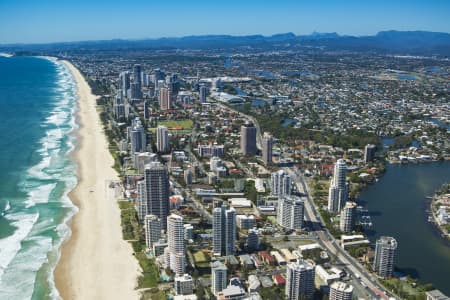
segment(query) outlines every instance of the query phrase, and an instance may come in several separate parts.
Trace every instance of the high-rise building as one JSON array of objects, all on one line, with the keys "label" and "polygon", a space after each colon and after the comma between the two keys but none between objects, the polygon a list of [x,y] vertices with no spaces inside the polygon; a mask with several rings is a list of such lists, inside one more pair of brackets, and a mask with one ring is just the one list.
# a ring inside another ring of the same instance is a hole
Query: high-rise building
[{"label": "high-rise building", "polygon": [[151,162],[150,164],[146,165],[144,173],[145,187],[145,194],[147,205],[147,214],[155,215],[160,218],[162,227],[165,231],[167,229],[167,225],[166,221],[169,214],[169,178],[168,173],[166,167],[159,162]]},{"label": "high-rise building", "polygon": [[343,232],[351,232],[353,229],[355,224],[357,204],[354,202],[346,202],[345,206],[344,207],[341,212],[340,219],[340,230]]},{"label": "high-rise building", "polygon": [[347,200],[348,194],[348,185],[346,181],[346,173],[347,169],[345,161],[343,159],[339,159],[336,163],[334,167],[334,172],[333,177],[331,181],[329,189],[328,204],[328,210],[332,212],[340,212],[340,211]]},{"label": "high-rise building", "polygon": [[186,185],[191,185],[193,182],[193,174],[191,170],[190,169],[186,169],[185,171],[184,169],[184,180]]},{"label": "high-rise building", "polygon": [[137,64],[136,63],[133,67],[133,83],[139,84],[138,85],[140,91],[142,84],[142,74],[141,65]]},{"label": "high-rise building", "polygon": [[140,223],[144,223],[144,219],[148,212],[146,197],[145,180],[142,180],[137,182],[137,192],[138,212],[138,218]]},{"label": "high-rise building", "polygon": [[122,92],[122,96],[125,97],[127,97],[128,90],[130,89],[130,73],[127,71],[123,71],[125,72],[121,72],[119,76],[120,84],[120,88]]},{"label": "high-rise building", "polygon": [[131,103],[139,102],[141,101],[143,97],[141,87],[138,83],[134,82],[132,82],[130,88],[130,97]]},{"label": "high-rise building", "polygon": [[150,117],[150,105],[146,100],[144,103],[144,119],[148,120]]},{"label": "high-rise building", "polygon": [[241,126],[241,142],[240,140],[241,151],[243,155],[255,155],[257,151],[256,142],[256,137],[257,131],[255,126],[251,123],[246,123],[245,125]]},{"label": "high-rise building", "polygon": [[171,102],[172,94],[169,88],[163,87],[159,89],[159,102],[160,110],[170,110],[171,108]]},{"label": "high-rise building", "polygon": [[287,196],[291,195],[292,187],[292,179],[290,175],[286,172],[284,170],[280,170],[271,174],[271,191],[272,195],[283,197],[281,196]]},{"label": "high-rise building", "polygon": [[371,162],[374,159],[376,150],[376,145],[370,144],[369,144],[365,146],[364,153],[364,159],[365,163]]},{"label": "high-rise building", "polygon": [[286,299],[289,300],[313,299],[314,293],[315,267],[310,263],[306,261],[300,261],[296,262],[292,262],[287,265],[286,287],[285,291]]},{"label": "high-rise building", "polygon": [[235,255],[236,225],[235,218],[236,212],[234,208],[228,208],[225,204],[220,207],[213,208],[213,253],[215,256],[230,255]]},{"label": "high-rise building", "polygon": [[248,230],[248,233],[246,241],[247,250],[251,252],[259,249],[260,244],[259,241],[259,233],[257,228],[252,228]]},{"label": "high-rise building", "polygon": [[343,282],[337,281],[333,283],[332,283],[330,287],[330,293],[329,300],[352,300],[353,298],[353,286],[350,285]]},{"label": "high-rise building", "polygon": [[146,136],[145,131],[139,119],[137,117],[133,122],[132,126],[130,130],[131,151],[132,153],[136,153],[145,152],[146,150]]},{"label": "high-rise building", "polygon": [[175,276],[174,281],[174,288],[177,295],[188,295],[193,294],[193,287],[194,289],[193,279],[191,275],[187,274],[185,274],[181,275]]},{"label": "high-rise building", "polygon": [[169,152],[169,145],[168,128],[164,126],[158,126],[157,129],[157,151],[161,153],[165,153]]},{"label": "high-rise building", "polygon": [[120,89],[118,93],[116,96],[113,104],[113,108],[114,116],[116,120],[123,120],[125,117],[125,106],[122,93]]},{"label": "high-rise building", "polygon": [[202,157],[212,157],[214,156],[219,157],[223,157],[224,155],[224,145],[215,145],[209,144],[211,145],[198,145],[198,148],[197,148],[199,156]]},{"label": "high-rise building", "polygon": [[166,259],[166,263],[175,274],[180,275],[185,273],[185,252],[184,229],[183,219],[180,215],[172,214],[167,217],[167,229],[168,247]]},{"label": "high-rise building", "polygon": [[217,296],[219,292],[226,288],[227,284],[227,268],[222,262],[218,261],[215,261],[211,263],[211,290],[213,294]]},{"label": "high-rise building", "polygon": [[199,89],[200,101],[202,103],[206,103],[207,97],[208,88],[204,85],[201,85]]},{"label": "high-rise building", "polygon": [[266,166],[272,164],[273,141],[273,139],[272,135],[267,132],[265,132],[263,136],[262,143],[262,159],[264,163]]},{"label": "high-rise building", "polygon": [[279,198],[277,209],[277,223],[282,227],[294,230],[301,230],[303,225],[304,217],[304,203],[299,197],[295,196],[285,196]]},{"label": "high-rise building", "polygon": [[146,242],[146,246],[148,249],[152,249],[154,243],[158,242],[160,240],[161,236],[161,221],[157,216],[153,215],[146,215],[145,218],[144,225]]},{"label": "high-rise building", "polygon": [[184,239],[187,240],[193,240],[194,238],[194,228],[192,224],[184,224]]},{"label": "high-rise building", "polygon": [[373,266],[375,271],[380,277],[384,278],[388,278],[393,276],[394,267],[394,263],[397,246],[397,241],[392,237],[382,236],[376,241],[375,256]]}]

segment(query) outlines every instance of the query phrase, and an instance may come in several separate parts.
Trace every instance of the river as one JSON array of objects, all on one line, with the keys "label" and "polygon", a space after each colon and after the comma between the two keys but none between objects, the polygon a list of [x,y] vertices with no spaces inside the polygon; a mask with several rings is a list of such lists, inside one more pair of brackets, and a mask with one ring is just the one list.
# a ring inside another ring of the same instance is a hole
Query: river
[{"label": "river", "polygon": [[450,181],[450,161],[433,163],[402,165],[387,165],[387,171],[378,182],[368,187],[362,193],[360,197],[360,203],[370,211],[373,224],[372,230],[366,231],[372,243],[381,235],[394,236],[398,242],[398,250],[395,265],[402,272],[417,278],[424,283],[431,283],[446,294],[450,296],[450,242],[442,239],[434,226],[427,221],[428,217],[426,211],[429,207],[429,200],[425,197],[430,196],[444,183]]}]

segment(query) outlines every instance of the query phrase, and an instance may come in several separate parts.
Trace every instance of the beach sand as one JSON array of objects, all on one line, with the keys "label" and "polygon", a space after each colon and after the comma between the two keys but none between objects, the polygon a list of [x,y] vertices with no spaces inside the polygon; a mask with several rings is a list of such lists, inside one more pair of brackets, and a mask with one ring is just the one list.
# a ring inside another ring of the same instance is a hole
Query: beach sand
[{"label": "beach sand", "polygon": [[132,254],[131,245],[122,239],[122,234],[120,222],[120,211],[113,195],[113,189],[109,188],[108,181],[118,179],[116,171],[112,168],[113,159],[107,148],[107,144],[96,108],[96,97],[92,94],[89,86],[78,70],[68,62],[64,62],[72,73],[77,83],[79,99],[77,119],[80,126],[78,130],[78,145],[73,156],[78,166],[78,184],[70,194],[70,198],[80,210],[71,221],[72,236],[63,244],[60,260],[55,270],[55,280],[57,289],[63,299],[138,299],[140,294],[135,290],[140,272],[140,268],[137,261]]}]

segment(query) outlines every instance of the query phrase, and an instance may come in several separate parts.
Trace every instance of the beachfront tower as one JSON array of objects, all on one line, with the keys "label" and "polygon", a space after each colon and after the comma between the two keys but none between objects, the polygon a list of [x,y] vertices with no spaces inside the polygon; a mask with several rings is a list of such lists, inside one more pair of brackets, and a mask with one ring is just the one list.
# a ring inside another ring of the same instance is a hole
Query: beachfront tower
[{"label": "beachfront tower", "polygon": [[388,278],[393,276],[394,267],[394,263],[397,246],[397,241],[392,237],[382,236],[376,241],[375,256],[373,266],[375,271],[380,277],[384,278]]},{"label": "beachfront tower", "polygon": [[347,200],[348,194],[348,185],[346,181],[346,173],[347,169],[345,161],[343,159],[339,159],[336,163],[334,167],[334,172],[333,177],[331,181],[329,189],[328,206],[328,210],[331,212],[340,212],[343,206]]},{"label": "beachfront tower", "polygon": [[153,248],[153,244],[157,242],[161,239],[161,221],[157,216],[153,215],[146,215],[145,218],[144,225],[146,242],[146,246],[149,250]]},{"label": "beachfront tower", "polygon": [[158,126],[157,129],[157,151],[160,153],[165,153],[169,152],[169,145],[168,128],[164,126]]},{"label": "beachfront tower", "polygon": [[161,228],[165,230],[167,229],[167,225],[166,221],[169,214],[169,178],[168,173],[166,167],[159,162],[152,162],[145,166],[144,174],[145,186],[145,195],[147,203],[147,214],[156,215],[161,221]]},{"label": "beachfront tower", "polygon": [[241,152],[244,156],[251,155],[255,155],[257,151],[256,142],[256,136],[257,132],[256,127],[252,124],[254,123],[246,123],[245,125],[241,126],[241,140],[240,144],[241,148]]},{"label": "beachfront tower", "polygon": [[136,185],[137,189],[137,193],[138,213],[138,218],[140,223],[144,223],[144,219],[148,212],[146,197],[145,180],[140,180],[142,181],[138,181]]},{"label": "beachfront tower", "polygon": [[285,291],[286,299],[290,300],[313,299],[314,291],[315,268],[310,262],[304,261],[300,261],[296,262],[292,262],[287,265],[286,287]]},{"label": "beachfront tower", "polygon": [[271,134],[267,132],[265,132],[263,136],[262,145],[262,157],[263,163],[267,166],[271,164],[272,164],[273,141],[273,138]]},{"label": "beachfront tower", "polygon": [[166,263],[175,274],[180,275],[185,274],[185,252],[184,229],[183,219],[180,215],[172,214],[167,217],[167,231],[168,247],[165,253],[165,257]]},{"label": "beachfront tower", "polygon": [[131,151],[133,153],[138,153],[145,152],[146,150],[146,136],[145,131],[139,119],[135,119],[137,120],[133,120],[133,123],[130,131]]}]

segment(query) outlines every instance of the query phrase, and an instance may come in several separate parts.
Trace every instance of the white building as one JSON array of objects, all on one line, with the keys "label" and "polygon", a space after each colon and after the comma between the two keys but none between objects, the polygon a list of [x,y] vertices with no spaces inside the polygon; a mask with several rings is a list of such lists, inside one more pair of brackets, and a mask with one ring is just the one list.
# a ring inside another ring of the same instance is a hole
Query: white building
[{"label": "white building", "polygon": [[194,236],[194,228],[192,224],[184,224],[184,239],[190,241],[188,240],[193,240]]},{"label": "white building", "polygon": [[353,298],[353,286],[350,285],[343,282],[337,281],[330,286],[330,294],[329,299],[332,300],[352,300]]},{"label": "white building", "polygon": [[271,174],[271,191],[272,195],[281,196],[287,196],[291,195],[292,187],[292,180],[289,174],[283,170],[278,171]]},{"label": "white building", "polygon": [[286,286],[285,292],[286,298],[288,300],[312,299],[314,294],[314,288],[315,270],[314,265],[306,261],[300,261],[296,262],[288,263],[287,267]]},{"label": "white building", "polygon": [[138,213],[138,218],[140,223],[143,223],[145,217],[148,213],[147,202],[146,197],[145,180],[142,180],[137,182],[136,187],[137,185],[137,193]]},{"label": "white building", "polygon": [[172,214],[167,217],[167,229],[168,247],[166,259],[166,263],[174,273],[178,274],[176,275],[184,274],[185,270],[185,252],[184,229],[183,219],[180,215]]},{"label": "white building", "polygon": [[346,175],[347,167],[345,162],[343,159],[339,159],[335,165],[333,177],[331,181],[329,189],[328,206],[328,210],[331,212],[340,212],[342,208],[347,200],[348,194],[348,185],[346,181]]},{"label": "white building", "polygon": [[214,261],[216,262],[211,263],[211,290],[214,295],[217,296],[222,290],[226,288],[227,284],[227,268],[224,264],[219,261]]},{"label": "white building", "polygon": [[296,230],[301,230],[303,225],[304,217],[304,203],[299,197],[293,196],[288,197],[283,197],[279,199],[277,210],[277,223],[281,226],[285,228]]},{"label": "white building", "polygon": [[169,143],[168,128],[165,126],[158,126],[157,129],[157,151],[161,153],[167,153],[169,150]]},{"label": "white building", "polygon": [[375,256],[373,266],[375,271],[380,277],[384,278],[388,278],[393,276],[394,267],[394,263],[397,246],[397,241],[392,237],[382,236],[376,241]]},{"label": "white building", "polygon": [[340,221],[340,230],[343,232],[351,232],[353,229],[355,224],[356,216],[356,212],[357,204],[354,202],[346,202],[345,206],[344,207],[341,212]]},{"label": "white building", "polygon": [[273,146],[273,138],[271,134],[267,132],[265,132],[263,136],[262,145],[262,159],[264,163],[266,166],[272,164]]},{"label": "white building", "polygon": [[194,285],[192,276],[188,274],[182,274],[184,275],[179,275],[175,276],[174,281],[174,285],[175,291],[177,295],[189,295],[193,293]]}]

